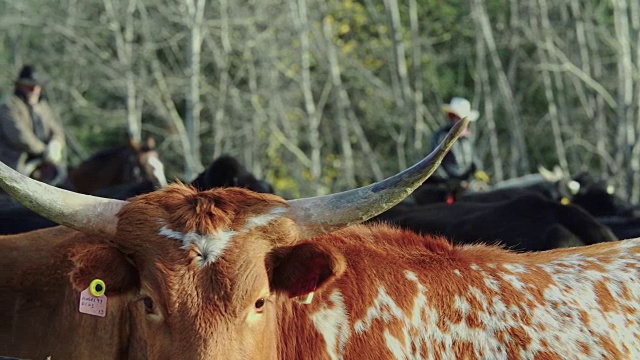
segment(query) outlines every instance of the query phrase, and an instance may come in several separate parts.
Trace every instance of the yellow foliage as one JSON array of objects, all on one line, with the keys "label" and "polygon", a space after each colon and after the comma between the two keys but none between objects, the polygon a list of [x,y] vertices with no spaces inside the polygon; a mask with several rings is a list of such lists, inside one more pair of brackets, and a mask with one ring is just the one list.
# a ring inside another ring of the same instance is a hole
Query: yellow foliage
[{"label": "yellow foliage", "polygon": [[342,47],[342,51],[346,54],[351,52],[356,48],[358,44],[356,40],[349,40],[349,41],[345,43]]},{"label": "yellow foliage", "polygon": [[279,193],[285,192],[290,193],[293,195],[299,195],[300,190],[299,185],[294,178],[290,177],[275,177],[275,179],[272,183],[274,187],[277,191]]},{"label": "yellow foliage", "polygon": [[312,173],[308,170],[304,170],[306,171],[303,171],[302,175],[305,180],[313,180],[313,178]]},{"label": "yellow foliage", "polygon": [[368,57],[369,58],[364,59],[363,64],[364,64],[366,68],[374,70],[379,68],[383,66],[384,64],[384,62],[379,59]]}]

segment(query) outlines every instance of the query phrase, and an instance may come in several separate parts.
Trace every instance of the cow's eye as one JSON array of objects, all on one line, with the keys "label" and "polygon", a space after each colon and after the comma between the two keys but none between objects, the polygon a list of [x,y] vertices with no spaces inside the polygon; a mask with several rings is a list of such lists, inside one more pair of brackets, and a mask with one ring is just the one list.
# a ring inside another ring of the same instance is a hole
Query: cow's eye
[{"label": "cow's eye", "polygon": [[151,314],[154,313],[154,304],[153,300],[149,297],[148,296],[142,299],[145,307],[145,312],[146,310],[147,314]]},{"label": "cow's eye", "polygon": [[257,310],[261,310],[264,306],[266,302],[264,298],[259,298],[255,303],[255,307]]}]

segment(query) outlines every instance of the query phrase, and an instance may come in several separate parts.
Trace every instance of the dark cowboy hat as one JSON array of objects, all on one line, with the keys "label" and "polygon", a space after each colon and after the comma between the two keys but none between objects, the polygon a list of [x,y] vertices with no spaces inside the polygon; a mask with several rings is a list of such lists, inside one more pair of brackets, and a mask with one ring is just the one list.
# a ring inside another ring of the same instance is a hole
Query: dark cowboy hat
[{"label": "dark cowboy hat", "polygon": [[15,82],[17,86],[18,85],[34,86],[38,85],[43,86],[47,81],[36,71],[32,65],[25,65],[21,70],[18,77]]}]

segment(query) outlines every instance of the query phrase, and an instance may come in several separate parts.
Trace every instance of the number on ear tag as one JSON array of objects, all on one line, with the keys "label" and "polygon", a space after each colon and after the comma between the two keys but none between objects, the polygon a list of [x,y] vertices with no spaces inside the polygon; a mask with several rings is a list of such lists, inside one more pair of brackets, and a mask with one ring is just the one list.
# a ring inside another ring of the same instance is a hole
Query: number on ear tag
[{"label": "number on ear tag", "polygon": [[104,294],[97,297],[92,295],[90,288],[89,287],[80,293],[79,312],[96,316],[105,317],[106,315],[107,298]]}]

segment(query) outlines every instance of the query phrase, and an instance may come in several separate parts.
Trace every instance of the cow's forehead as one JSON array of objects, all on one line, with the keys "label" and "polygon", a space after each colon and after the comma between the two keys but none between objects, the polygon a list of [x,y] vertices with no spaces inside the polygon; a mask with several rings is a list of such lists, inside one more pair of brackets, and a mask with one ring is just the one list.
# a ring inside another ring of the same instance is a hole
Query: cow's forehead
[{"label": "cow's forehead", "polygon": [[[287,202],[276,195],[255,193],[246,189],[234,188],[218,189],[200,192],[188,186],[182,185],[173,185],[162,190],[136,198],[119,214],[118,231],[125,237],[131,238],[131,242],[140,242],[139,247],[149,243],[151,237],[167,244],[178,244],[180,249],[187,250],[194,249],[200,252],[205,263],[215,261],[230,245],[233,239],[250,233],[256,229],[267,225],[285,216],[287,212]],[[167,239],[171,242],[162,241]]]},{"label": "cow's forehead", "polygon": [[285,207],[279,207],[275,206],[264,213],[258,213],[241,219],[240,223],[232,223],[227,226],[222,226],[211,229],[205,232],[200,232],[194,229],[178,229],[167,223],[162,219],[158,221],[160,226],[158,233],[160,236],[176,241],[182,250],[196,250],[200,255],[200,260],[199,265],[204,266],[213,263],[223,255],[226,249],[232,246],[235,240],[240,239],[246,239],[246,235],[248,235],[257,228],[268,225],[272,222],[279,219],[285,215],[287,210]]}]

